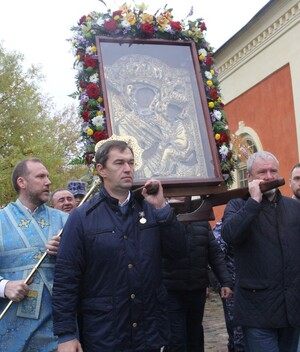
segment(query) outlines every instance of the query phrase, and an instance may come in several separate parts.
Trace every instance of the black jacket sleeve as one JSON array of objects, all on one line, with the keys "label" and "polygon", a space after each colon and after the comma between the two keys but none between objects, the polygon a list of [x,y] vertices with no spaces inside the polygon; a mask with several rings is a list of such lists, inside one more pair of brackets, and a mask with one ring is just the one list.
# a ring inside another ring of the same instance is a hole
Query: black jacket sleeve
[{"label": "black jacket sleeve", "polygon": [[234,199],[228,202],[224,212],[222,227],[221,232],[222,238],[227,242],[233,244],[237,244],[243,242],[247,238],[250,225],[257,216],[261,210],[261,204],[257,202],[251,198],[247,198],[249,199],[245,201],[241,199]]}]

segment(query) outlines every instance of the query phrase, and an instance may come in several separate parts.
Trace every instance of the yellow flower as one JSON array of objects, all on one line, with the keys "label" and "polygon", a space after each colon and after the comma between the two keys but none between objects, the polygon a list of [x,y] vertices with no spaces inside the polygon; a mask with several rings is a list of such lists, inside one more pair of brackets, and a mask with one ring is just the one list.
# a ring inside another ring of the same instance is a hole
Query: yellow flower
[{"label": "yellow flower", "polygon": [[219,140],[220,138],[221,137],[219,133],[216,133],[215,136],[215,140]]},{"label": "yellow flower", "polygon": [[100,103],[104,102],[103,101],[103,98],[101,97],[100,97],[96,100]]},{"label": "yellow flower", "polygon": [[213,84],[214,83],[210,80],[207,80],[206,83],[210,88]]},{"label": "yellow flower", "polygon": [[165,28],[168,25],[169,21],[167,18],[162,15],[159,15],[157,18],[157,22],[161,28]]},{"label": "yellow flower", "polygon": [[172,20],[173,17],[170,11],[165,11],[163,14],[163,15],[168,21],[168,22]]},{"label": "yellow flower", "polygon": [[210,102],[209,101],[208,106],[210,109],[214,108],[215,105],[214,102]]},{"label": "yellow flower", "polygon": [[132,25],[134,25],[135,24],[136,20],[135,14],[132,12],[130,12],[126,14],[126,20]]},{"label": "yellow flower", "polygon": [[139,12],[144,12],[148,7],[144,2],[139,5],[137,5],[135,6],[137,10],[141,11]]},{"label": "yellow flower", "polygon": [[101,110],[97,112],[98,117],[99,116],[102,116],[103,114],[103,110],[102,112]]},{"label": "yellow flower", "polygon": [[210,72],[213,76],[215,74],[215,70],[213,69],[211,69]]},{"label": "yellow flower", "polygon": [[117,15],[112,18],[116,21],[120,18],[120,17],[121,16]]},{"label": "yellow flower", "polygon": [[89,136],[93,135],[93,131],[90,127],[87,131],[87,133]]},{"label": "yellow flower", "polygon": [[119,10],[121,10],[123,14],[126,13],[128,13],[130,9],[126,3],[119,7]]},{"label": "yellow flower", "polygon": [[97,52],[97,50],[96,46],[92,46],[91,49],[92,52],[95,53]]},{"label": "yellow flower", "polygon": [[201,60],[201,61],[205,59],[205,55],[204,54],[200,54],[202,55],[199,55],[199,60]]},{"label": "yellow flower", "polygon": [[149,14],[145,13],[146,14],[141,14],[140,16],[142,20],[142,24],[149,23],[153,22],[153,16]]},{"label": "yellow flower", "polygon": [[220,101],[222,101],[220,97],[218,97],[217,102],[220,103],[222,102]]}]

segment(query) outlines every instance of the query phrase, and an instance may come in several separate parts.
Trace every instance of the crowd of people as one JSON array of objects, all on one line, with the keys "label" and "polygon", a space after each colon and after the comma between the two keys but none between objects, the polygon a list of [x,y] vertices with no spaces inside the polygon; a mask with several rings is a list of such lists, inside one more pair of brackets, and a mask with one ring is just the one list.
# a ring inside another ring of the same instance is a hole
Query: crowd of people
[{"label": "crowd of people", "polygon": [[[291,169],[290,182],[293,197],[285,197],[278,188],[262,193],[259,183],[279,178],[279,162],[273,154],[263,151],[252,154],[247,161],[247,175],[249,194],[247,199],[232,199],[226,205],[223,217],[212,230],[208,221],[182,223],[177,220],[176,208],[170,199],[166,200],[161,182],[155,179],[147,180],[139,198],[132,191],[135,165],[134,152],[130,144],[119,140],[107,140],[96,150],[95,165],[101,181],[99,192],[90,199],[82,202],[86,194],[86,184],[81,181],[70,181],[65,187],[50,192],[51,181],[47,169],[39,158],[22,159],[15,167],[12,174],[12,182],[18,199],[0,210],[0,349],[7,352],[181,352],[204,352],[204,335],[202,323],[211,269],[218,281],[228,335],[228,352],[297,352],[300,328],[300,235],[300,201],[300,163]],[[159,186],[156,192],[150,192],[150,185],[154,182]]]}]

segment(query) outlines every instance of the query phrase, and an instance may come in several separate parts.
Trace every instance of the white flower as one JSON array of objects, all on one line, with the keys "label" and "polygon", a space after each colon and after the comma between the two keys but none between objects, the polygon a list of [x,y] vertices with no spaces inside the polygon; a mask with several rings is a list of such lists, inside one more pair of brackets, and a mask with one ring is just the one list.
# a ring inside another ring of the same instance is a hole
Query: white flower
[{"label": "white flower", "polygon": [[124,28],[130,28],[131,26],[128,20],[126,19],[125,19],[121,22],[121,26]]},{"label": "white flower", "polygon": [[99,77],[98,73],[94,73],[94,74],[90,76],[89,81],[92,83],[98,83],[99,79]]},{"label": "white flower", "polygon": [[164,29],[165,32],[172,32],[172,28],[170,24],[167,24]]},{"label": "white flower", "polygon": [[213,114],[216,120],[219,120],[217,121],[221,120],[222,116],[222,113],[218,110],[213,110]]},{"label": "white flower", "polygon": [[205,75],[207,79],[211,80],[213,77],[214,76],[210,73],[212,72],[206,71],[205,70]]},{"label": "white flower", "polygon": [[99,115],[97,116],[92,119],[92,123],[96,126],[103,126],[104,120],[103,116],[99,116]]},{"label": "white flower", "polygon": [[101,17],[97,20],[96,24],[101,27],[103,26],[105,22],[103,18]]},{"label": "white flower", "polygon": [[76,70],[80,72],[81,72],[85,69],[84,68],[83,62],[79,62],[76,67]]},{"label": "white flower", "polygon": [[198,54],[200,55],[203,54],[206,58],[207,54],[207,51],[204,49],[202,48],[198,50]]},{"label": "white flower", "polygon": [[89,129],[90,128],[88,124],[84,124],[86,125],[82,125],[82,130],[84,133],[88,133],[87,132]]},{"label": "white flower", "polygon": [[227,147],[224,145],[222,145],[219,149],[220,154],[226,156],[227,156],[227,155],[229,151],[228,147]]},{"label": "white flower", "polygon": [[92,48],[93,47],[90,46],[86,47],[86,51],[85,49],[86,54],[91,55],[93,54]]}]

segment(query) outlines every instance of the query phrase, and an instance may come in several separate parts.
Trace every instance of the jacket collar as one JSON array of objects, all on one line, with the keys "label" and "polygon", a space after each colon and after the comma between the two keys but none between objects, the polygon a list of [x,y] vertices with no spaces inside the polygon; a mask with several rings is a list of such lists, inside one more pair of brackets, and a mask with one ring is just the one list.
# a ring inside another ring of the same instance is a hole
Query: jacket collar
[{"label": "jacket collar", "polygon": [[[99,194],[92,199],[90,203],[86,213],[87,215],[94,211],[102,202],[106,202],[109,206],[112,209],[116,211],[119,210],[119,200],[113,197],[111,197],[103,185],[100,189]],[[130,194],[130,198],[128,204],[128,209],[134,208],[135,204],[140,202],[133,197],[133,195],[131,191]]]}]

